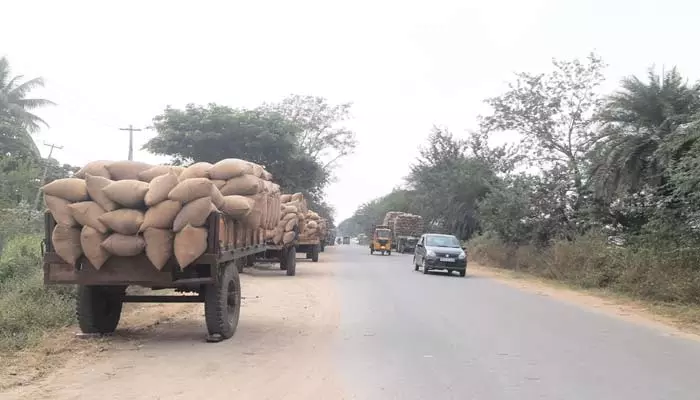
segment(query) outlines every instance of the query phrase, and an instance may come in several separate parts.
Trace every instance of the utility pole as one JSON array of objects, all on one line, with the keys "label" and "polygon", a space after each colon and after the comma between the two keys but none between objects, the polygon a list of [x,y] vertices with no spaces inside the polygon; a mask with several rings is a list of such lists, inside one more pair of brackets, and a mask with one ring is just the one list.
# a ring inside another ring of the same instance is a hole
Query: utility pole
[{"label": "utility pole", "polygon": [[[44,146],[50,147],[50,151],[47,158],[42,178],[40,183],[40,187],[43,186],[46,180],[51,159],[54,149],[63,149],[63,146],[59,146],[55,144],[51,144],[44,142]],[[38,209],[41,196],[41,189],[39,188],[36,195],[34,205],[34,209]]]},{"label": "utility pole", "polygon": [[131,161],[133,160],[133,132],[136,131],[141,131],[142,129],[133,128],[133,125],[130,124],[128,128],[119,128],[120,130],[125,131],[129,131],[129,143],[128,160]]}]

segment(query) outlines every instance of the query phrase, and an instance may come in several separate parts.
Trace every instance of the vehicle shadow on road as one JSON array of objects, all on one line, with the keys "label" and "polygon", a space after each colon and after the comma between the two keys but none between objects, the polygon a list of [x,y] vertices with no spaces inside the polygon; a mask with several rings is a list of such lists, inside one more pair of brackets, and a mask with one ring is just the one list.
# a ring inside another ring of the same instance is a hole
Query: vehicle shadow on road
[{"label": "vehicle shadow on road", "polygon": [[291,279],[303,277],[313,277],[328,276],[332,273],[328,269],[314,268],[304,268],[307,266],[299,264],[306,264],[306,262],[302,262],[302,260],[297,260],[297,266],[296,275],[292,277],[286,275],[285,270],[280,270],[278,265],[266,266],[264,265],[245,268],[242,275],[247,275],[257,277],[282,278],[287,279]]}]

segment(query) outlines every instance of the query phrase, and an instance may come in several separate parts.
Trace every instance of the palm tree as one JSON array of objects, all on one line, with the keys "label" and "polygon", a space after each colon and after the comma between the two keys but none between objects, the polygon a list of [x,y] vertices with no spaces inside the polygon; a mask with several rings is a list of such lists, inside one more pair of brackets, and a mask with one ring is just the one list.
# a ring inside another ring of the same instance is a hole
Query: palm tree
[{"label": "palm tree", "polygon": [[[7,139],[12,140],[9,136],[10,132],[22,143],[31,143],[32,151],[38,156],[39,152],[31,137],[31,133],[37,132],[41,125],[49,126],[46,122],[31,111],[49,105],[56,104],[46,99],[27,98],[32,89],[44,86],[44,80],[39,77],[22,82],[23,75],[12,76],[9,61],[3,56],[0,60],[0,134]],[[19,136],[16,129],[10,127],[21,127]]]},{"label": "palm tree", "polygon": [[634,76],[623,79],[621,83],[622,89],[610,96],[599,117],[603,125],[605,140],[596,149],[591,174],[599,193],[609,197],[623,190],[637,192],[644,188],[660,188],[666,180],[666,168],[659,150],[678,133],[680,127],[690,122],[700,110],[700,84],[689,86],[675,67],[661,76],[650,69],[647,83]]}]

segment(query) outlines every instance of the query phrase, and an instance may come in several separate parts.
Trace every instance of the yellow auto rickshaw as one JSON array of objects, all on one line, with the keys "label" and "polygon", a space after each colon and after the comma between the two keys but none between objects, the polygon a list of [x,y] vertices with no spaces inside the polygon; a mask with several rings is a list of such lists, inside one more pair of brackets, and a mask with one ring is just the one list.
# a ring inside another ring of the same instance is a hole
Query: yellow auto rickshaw
[{"label": "yellow auto rickshaw", "polygon": [[386,254],[391,256],[392,234],[391,228],[390,230],[388,226],[378,226],[374,228],[373,233],[372,239],[370,243],[370,254],[374,254],[374,252],[381,252],[382,255]]}]

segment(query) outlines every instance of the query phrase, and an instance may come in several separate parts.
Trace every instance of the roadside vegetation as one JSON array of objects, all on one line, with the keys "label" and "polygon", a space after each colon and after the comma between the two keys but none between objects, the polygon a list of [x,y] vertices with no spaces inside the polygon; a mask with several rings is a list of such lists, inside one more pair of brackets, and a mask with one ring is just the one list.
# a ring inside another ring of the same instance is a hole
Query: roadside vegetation
[{"label": "roadside vegetation", "polygon": [[[339,230],[348,236],[367,232],[372,223],[379,223],[387,211],[403,211],[423,215],[429,231],[455,234],[468,243],[471,260],[584,287],[608,290],[644,300],[697,308],[700,300],[700,84],[691,82],[675,68],[660,73],[651,67],[644,77],[628,76],[612,94],[601,92],[605,64],[595,53],[582,60],[554,60],[549,71],[516,74],[506,93],[485,100],[492,112],[479,118],[478,129],[460,138],[446,128],[434,127],[403,184],[387,195],[362,205],[351,218],[340,223]],[[517,133],[517,142],[500,146],[489,146],[490,138]]]},{"label": "roadside vegetation", "polygon": [[[215,162],[223,158],[236,157],[263,164],[287,193],[304,192],[311,208],[333,223],[333,209],[324,201],[324,189],[333,177],[331,172],[337,161],[355,149],[355,133],[341,126],[350,115],[351,104],[331,104],[323,97],[291,95],[277,103],[266,103],[252,109],[233,108],[216,104],[200,105],[190,104],[182,109],[169,107],[152,119],[157,135],[144,147],[152,153],[170,156],[173,164],[187,164],[195,160]],[[44,184],[60,178],[70,177],[80,167],[60,163],[53,159],[42,158],[32,135],[48,124],[34,113],[43,107],[54,106],[50,100],[31,98],[32,89],[44,86],[42,78],[26,79],[11,70],[9,61],[3,57],[0,61],[0,354],[19,350],[37,343],[47,331],[74,324],[74,288],[60,286],[44,287],[41,260],[44,206],[38,190]],[[41,180],[46,169],[46,180]]]}]

